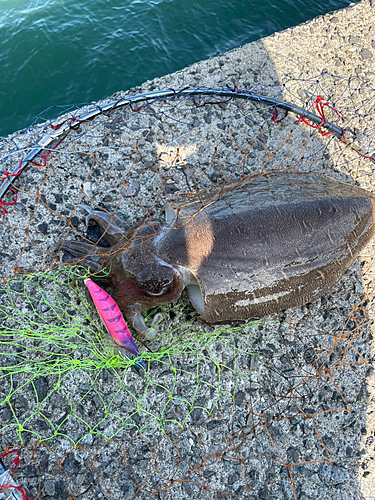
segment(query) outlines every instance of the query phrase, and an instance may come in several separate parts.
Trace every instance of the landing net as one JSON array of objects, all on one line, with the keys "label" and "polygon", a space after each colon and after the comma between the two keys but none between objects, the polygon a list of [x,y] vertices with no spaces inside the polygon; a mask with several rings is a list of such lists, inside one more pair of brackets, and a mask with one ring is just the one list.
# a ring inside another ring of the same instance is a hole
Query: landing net
[{"label": "landing net", "polygon": [[270,171],[318,172],[373,192],[374,166],[374,89],[360,78],[343,79],[327,73],[310,80],[291,80],[272,86],[255,85],[246,89],[169,89],[139,96],[123,94],[76,109],[63,109],[57,118],[49,119],[55,110],[48,110],[36,118],[34,126],[0,140],[1,185],[0,306],[0,454],[8,479],[2,479],[3,495],[45,499],[148,498],[242,499],[255,498],[346,498],[349,491],[359,492],[359,482],[366,477],[371,456],[362,443],[371,438],[371,429],[366,427],[366,407],[372,372],[370,366],[373,316],[373,245],[369,245],[330,293],[311,304],[241,325],[202,326],[185,293],[179,301],[148,312],[145,321],[159,311],[163,316],[159,335],[152,341],[137,340],[148,367],[144,374],[118,355],[85,292],[82,279],[88,270],[67,264],[63,254],[54,255],[56,243],[79,238],[102,246],[106,243],[95,225],[86,226],[82,204],[117,215],[129,224],[162,216],[165,203],[185,194],[196,196],[206,187],[260,176]]}]

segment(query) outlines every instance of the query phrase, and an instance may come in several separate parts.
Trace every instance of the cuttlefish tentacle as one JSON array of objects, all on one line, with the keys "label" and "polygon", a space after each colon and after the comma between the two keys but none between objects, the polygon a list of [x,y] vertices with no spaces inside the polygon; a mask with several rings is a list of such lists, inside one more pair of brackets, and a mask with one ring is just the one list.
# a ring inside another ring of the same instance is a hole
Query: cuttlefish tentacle
[{"label": "cuttlefish tentacle", "polygon": [[79,264],[83,266],[87,266],[90,268],[90,272],[96,272],[102,268],[106,255],[108,258],[108,249],[99,247],[86,242],[70,240],[68,241],[64,241],[58,244],[54,248],[54,252],[64,251],[72,257],[75,257],[67,260],[64,262],[71,264]]}]

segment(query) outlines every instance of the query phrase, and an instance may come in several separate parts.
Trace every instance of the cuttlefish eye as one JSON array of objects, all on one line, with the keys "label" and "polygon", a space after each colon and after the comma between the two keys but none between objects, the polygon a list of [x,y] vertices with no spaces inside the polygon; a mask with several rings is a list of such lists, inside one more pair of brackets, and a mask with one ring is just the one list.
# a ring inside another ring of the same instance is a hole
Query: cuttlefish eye
[{"label": "cuttlefish eye", "polygon": [[137,274],[136,279],[137,285],[148,294],[154,296],[158,296],[164,294],[172,288],[173,284],[174,272],[172,267],[166,265],[158,264],[148,266],[144,267],[141,272]]}]

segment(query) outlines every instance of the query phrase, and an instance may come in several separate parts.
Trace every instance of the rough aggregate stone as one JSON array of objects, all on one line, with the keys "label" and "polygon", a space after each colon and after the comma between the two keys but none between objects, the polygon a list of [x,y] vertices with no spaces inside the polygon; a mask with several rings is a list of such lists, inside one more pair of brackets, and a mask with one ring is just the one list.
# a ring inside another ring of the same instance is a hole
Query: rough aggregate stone
[{"label": "rough aggregate stone", "polygon": [[369,60],[373,58],[373,54],[372,53],[369,49],[365,48],[363,48],[359,53],[362,59],[365,60]]},{"label": "rough aggregate stone", "polygon": [[43,223],[38,225],[38,229],[42,234],[46,234],[48,229],[48,225],[47,223]]},{"label": "rough aggregate stone", "polygon": [[79,221],[79,220],[77,216],[72,216],[74,217],[71,217],[70,221],[73,227],[78,227]]},{"label": "rough aggregate stone", "polygon": [[38,399],[39,402],[43,401],[46,397],[48,393],[49,387],[49,382],[47,377],[39,377],[35,379],[34,380],[34,384],[36,391]]}]

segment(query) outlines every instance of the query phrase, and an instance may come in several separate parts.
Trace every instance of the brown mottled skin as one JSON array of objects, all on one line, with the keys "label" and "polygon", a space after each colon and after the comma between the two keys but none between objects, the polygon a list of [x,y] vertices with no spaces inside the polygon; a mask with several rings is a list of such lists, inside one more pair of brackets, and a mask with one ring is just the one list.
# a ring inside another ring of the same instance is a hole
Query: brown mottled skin
[{"label": "brown mottled skin", "polygon": [[[185,196],[168,207],[174,219],[168,225],[159,221],[148,222],[129,229],[105,212],[91,211],[88,217],[98,223],[112,247],[108,250],[73,241],[67,241],[60,247],[75,257],[71,262],[82,262],[95,270],[106,266],[110,271],[107,284],[113,289],[112,295],[132,326],[145,335],[154,336],[156,329],[145,325],[140,313],[155,306],[177,300],[186,284],[193,304],[201,314],[201,320],[208,323],[228,322],[264,316],[286,308],[300,306],[314,300],[332,288],[374,234],[374,215],[375,199],[373,195],[361,189],[318,174],[304,174],[280,172],[265,175],[256,179],[230,183],[223,187],[216,186],[200,192],[198,196]],[[203,301],[200,305],[194,302],[193,289],[198,290],[198,284]]]}]

